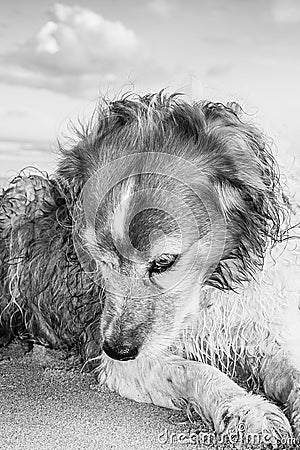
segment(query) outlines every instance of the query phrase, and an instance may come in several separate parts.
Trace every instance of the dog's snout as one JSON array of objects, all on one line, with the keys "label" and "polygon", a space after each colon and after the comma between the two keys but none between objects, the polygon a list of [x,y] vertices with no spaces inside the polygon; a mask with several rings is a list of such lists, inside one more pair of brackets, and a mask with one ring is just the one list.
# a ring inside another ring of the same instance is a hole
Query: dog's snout
[{"label": "dog's snout", "polygon": [[103,345],[103,349],[104,351],[110,358],[121,361],[125,361],[135,359],[138,354],[138,348],[136,347],[120,346],[115,346],[110,344],[106,341],[104,341]]}]

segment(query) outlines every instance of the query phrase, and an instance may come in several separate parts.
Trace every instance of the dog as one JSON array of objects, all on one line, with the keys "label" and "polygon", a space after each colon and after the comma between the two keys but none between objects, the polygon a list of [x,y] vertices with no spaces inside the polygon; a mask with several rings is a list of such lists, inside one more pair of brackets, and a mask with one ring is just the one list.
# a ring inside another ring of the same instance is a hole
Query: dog
[{"label": "dog", "polygon": [[91,363],[99,381],[121,395],[140,402],[147,402],[169,408],[185,408],[196,413],[219,433],[230,433],[242,425],[245,432],[270,435],[273,440],[300,434],[300,358],[299,263],[297,247],[296,209],[282,187],[279,171],[266,137],[245,116],[241,108],[235,103],[226,105],[205,101],[190,103],[178,95],[161,92],[144,96],[128,95],[113,101],[103,100],[89,125],[77,131],[77,139],[68,146],[60,145],[58,167],[53,175],[21,172],[2,193],[0,203],[0,225],[1,343],[6,346],[14,337],[54,348],[73,349],[81,354],[84,361]]}]

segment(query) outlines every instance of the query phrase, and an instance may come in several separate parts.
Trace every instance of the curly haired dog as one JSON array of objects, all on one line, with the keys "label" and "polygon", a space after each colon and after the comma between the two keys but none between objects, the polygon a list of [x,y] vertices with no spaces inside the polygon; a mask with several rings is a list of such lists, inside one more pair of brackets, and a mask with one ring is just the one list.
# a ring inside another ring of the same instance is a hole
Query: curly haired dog
[{"label": "curly haired dog", "polygon": [[[182,406],[193,409],[219,433],[232,431],[240,423],[250,433],[268,433],[274,438],[300,433],[300,359],[299,262],[295,239],[289,236],[292,207],[281,186],[277,166],[263,135],[256,127],[242,120],[242,111],[235,103],[227,106],[210,102],[188,103],[178,96],[161,93],[142,97],[128,96],[112,102],[103,102],[93,123],[80,133],[76,143],[67,149],[62,148],[58,169],[52,176],[22,174],[14,179],[0,197],[0,225],[1,343],[6,344],[15,336],[27,341],[53,347],[79,350],[85,361],[94,361],[99,381],[127,398],[171,408]],[[249,389],[263,392],[264,396],[247,392],[245,382]],[[273,401],[284,406],[285,414]]]}]

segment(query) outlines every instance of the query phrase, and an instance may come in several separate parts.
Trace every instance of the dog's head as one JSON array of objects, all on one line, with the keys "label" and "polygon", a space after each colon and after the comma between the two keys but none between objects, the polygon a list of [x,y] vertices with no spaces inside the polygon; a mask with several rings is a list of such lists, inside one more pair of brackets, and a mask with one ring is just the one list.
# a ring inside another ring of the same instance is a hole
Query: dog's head
[{"label": "dog's head", "polygon": [[252,125],[242,122],[238,105],[227,106],[205,102],[189,104],[174,95],[159,94],[142,97],[125,98],[111,103],[101,111],[95,126],[84,135],[76,146],[65,152],[59,170],[59,176],[68,182],[80,195],[76,210],[76,243],[80,242],[80,255],[86,269],[93,262],[93,275],[99,278],[105,289],[106,297],[102,321],[104,349],[111,357],[122,360],[133,358],[143,349],[149,351],[167,348],[187,323],[191,323],[205,302],[205,286],[212,286],[218,289],[236,289],[238,285],[251,279],[262,267],[266,249],[282,237],[286,209],[275,162],[267,146],[265,137]]}]

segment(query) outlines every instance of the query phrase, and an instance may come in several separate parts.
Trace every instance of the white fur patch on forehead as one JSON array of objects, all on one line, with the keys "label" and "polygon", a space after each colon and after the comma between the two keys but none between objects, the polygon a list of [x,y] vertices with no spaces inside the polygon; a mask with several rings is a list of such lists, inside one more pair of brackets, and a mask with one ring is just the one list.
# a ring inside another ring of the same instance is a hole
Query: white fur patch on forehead
[{"label": "white fur patch on forehead", "polygon": [[112,235],[116,238],[123,238],[126,234],[125,225],[130,203],[130,198],[134,190],[134,186],[135,182],[133,178],[131,177],[123,184],[122,189],[119,200],[117,206],[114,211],[112,220],[111,225],[111,229]]}]

